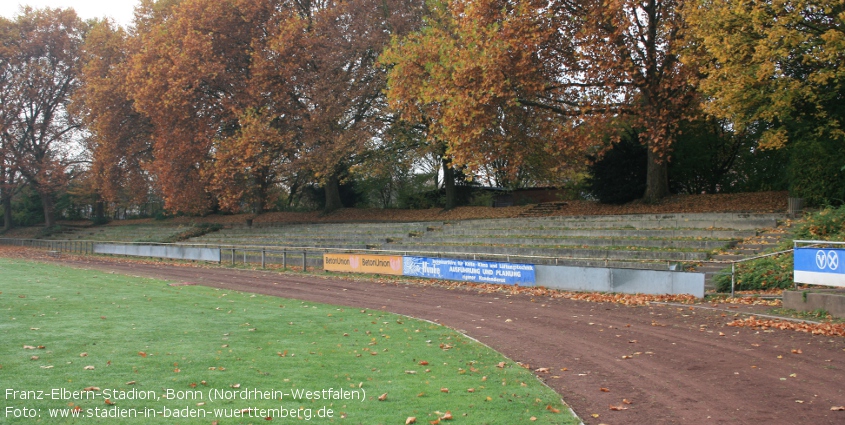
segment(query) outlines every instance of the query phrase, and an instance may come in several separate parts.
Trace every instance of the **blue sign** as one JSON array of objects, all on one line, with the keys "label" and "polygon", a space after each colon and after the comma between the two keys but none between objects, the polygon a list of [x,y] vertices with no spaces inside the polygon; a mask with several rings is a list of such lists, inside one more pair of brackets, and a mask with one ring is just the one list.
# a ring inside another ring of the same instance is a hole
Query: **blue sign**
[{"label": "blue sign", "polygon": [[437,258],[405,256],[403,260],[404,275],[411,276],[463,281],[530,286],[535,283],[535,274],[534,265],[513,263]]},{"label": "blue sign", "polygon": [[819,248],[795,248],[794,253],[794,282],[820,285],[845,287],[845,250],[841,249]]}]

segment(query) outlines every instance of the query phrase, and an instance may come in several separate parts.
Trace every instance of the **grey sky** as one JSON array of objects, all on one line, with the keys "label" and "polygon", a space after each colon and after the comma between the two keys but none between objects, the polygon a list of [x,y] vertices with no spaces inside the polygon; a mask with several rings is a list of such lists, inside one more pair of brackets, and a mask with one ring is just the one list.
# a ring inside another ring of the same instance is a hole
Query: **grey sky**
[{"label": "grey sky", "polygon": [[139,0],[4,0],[0,2],[0,15],[7,18],[11,18],[18,14],[21,6],[28,5],[34,8],[42,8],[46,7],[57,8],[73,8],[81,18],[85,19],[109,16],[117,23],[124,26],[130,24],[132,20],[134,7],[139,3]]}]

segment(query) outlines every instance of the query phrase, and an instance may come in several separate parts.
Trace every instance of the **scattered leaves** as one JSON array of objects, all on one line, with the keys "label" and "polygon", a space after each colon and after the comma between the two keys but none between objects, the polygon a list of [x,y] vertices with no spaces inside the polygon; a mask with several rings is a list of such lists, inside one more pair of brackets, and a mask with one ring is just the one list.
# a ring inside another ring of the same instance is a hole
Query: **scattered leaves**
[{"label": "scattered leaves", "polygon": [[745,319],[737,319],[727,324],[728,326],[739,327],[748,327],[754,329],[768,330],[769,329],[790,330],[808,333],[813,335],[834,336],[845,337],[845,323],[819,323],[793,322],[775,319],[758,319],[753,316]]}]

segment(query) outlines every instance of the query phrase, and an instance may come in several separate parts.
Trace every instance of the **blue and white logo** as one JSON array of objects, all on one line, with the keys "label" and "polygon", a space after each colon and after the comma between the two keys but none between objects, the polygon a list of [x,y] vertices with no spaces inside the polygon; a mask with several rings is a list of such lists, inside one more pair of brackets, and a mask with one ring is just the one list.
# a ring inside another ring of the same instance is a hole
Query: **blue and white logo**
[{"label": "blue and white logo", "polygon": [[815,259],[817,267],[822,270],[826,269],[833,270],[837,270],[839,265],[839,259],[838,255],[836,251],[830,251],[818,250],[816,253]]}]

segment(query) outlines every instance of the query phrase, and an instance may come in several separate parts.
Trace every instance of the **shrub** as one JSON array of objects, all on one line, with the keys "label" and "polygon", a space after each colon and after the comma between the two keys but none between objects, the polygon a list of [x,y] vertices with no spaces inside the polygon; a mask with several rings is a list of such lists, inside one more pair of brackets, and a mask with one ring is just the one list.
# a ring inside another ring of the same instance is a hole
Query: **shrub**
[{"label": "shrub", "polygon": [[845,206],[841,206],[837,208],[827,208],[806,217],[803,223],[798,226],[794,234],[796,239],[815,240],[845,240]]},{"label": "shrub", "polygon": [[[754,290],[787,289],[793,287],[793,256],[789,253],[767,257],[736,264],[736,290]],[[722,292],[729,292],[731,287],[731,274],[723,274],[716,277],[717,291]]]}]

